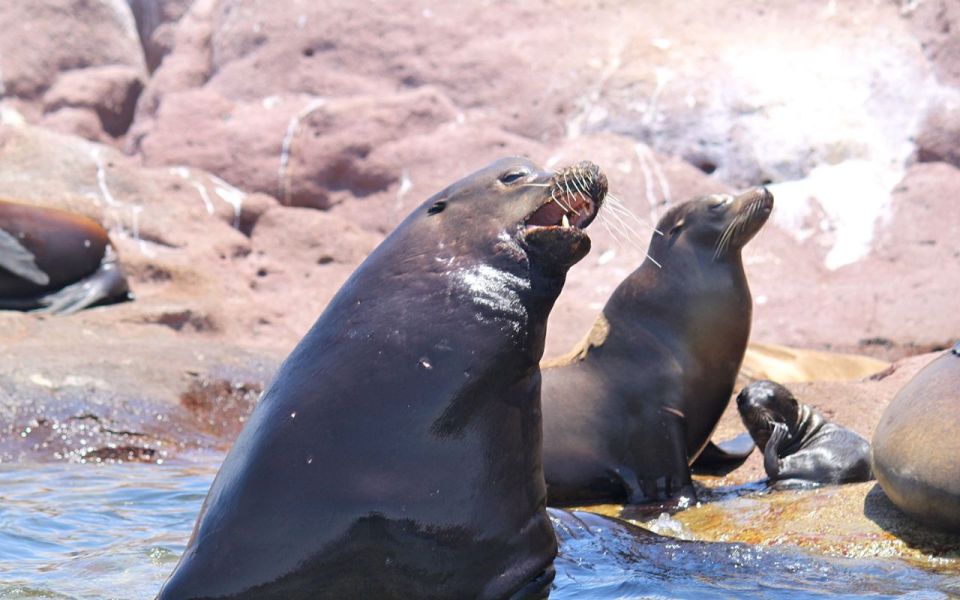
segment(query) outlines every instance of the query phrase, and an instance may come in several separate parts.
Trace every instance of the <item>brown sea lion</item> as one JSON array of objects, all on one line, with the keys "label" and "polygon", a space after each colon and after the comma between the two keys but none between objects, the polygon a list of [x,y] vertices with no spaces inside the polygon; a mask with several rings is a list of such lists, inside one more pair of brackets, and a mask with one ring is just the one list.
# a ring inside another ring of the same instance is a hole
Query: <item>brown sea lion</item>
[{"label": "brown sea lion", "polygon": [[935,529],[960,533],[960,342],[950,350],[946,351],[921,370],[896,395],[884,412],[873,436],[873,468],[880,486],[895,505],[913,518]]},{"label": "brown sea lion", "polygon": [[771,483],[787,484],[798,483],[832,484],[868,481],[873,479],[870,463],[870,446],[866,439],[852,431],[827,420],[814,407],[799,403],[788,389],[772,381],[757,381],[744,388],[737,397],[737,407],[742,420],[757,446],[764,454],[764,467]]},{"label": "brown sea lion", "polygon": [[61,314],[69,314],[93,305],[129,299],[129,289],[116,253],[105,230],[96,222],[86,217],[65,211],[4,200],[0,200],[0,309],[35,310]]},{"label": "brown sea lion", "polygon": [[545,598],[552,580],[556,541],[547,512],[541,460],[540,371],[548,315],[563,285],[567,270],[588,252],[591,241],[581,229],[591,222],[606,193],[606,178],[596,166],[585,162],[554,175],[523,159],[504,159],[453,184],[421,205],[358,267],[280,369],[225,460],[207,496],[185,553],[158,596],[163,600],[207,598],[253,599],[382,598]]},{"label": "brown sea lion", "polygon": [[752,305],[740,251],[765,223],[773,206],[773,196],[761,187],[736,196],[719,194],[689,201],[671,209],[658,224],[648,251],[649,258],[617,287],[587,337],[567,357],[548,363],[543,373],[544,465],[551,506],[601,502],[645,503],[679,496],[696,499],[689,466],[704,449],[730,398],[749,337]]}]

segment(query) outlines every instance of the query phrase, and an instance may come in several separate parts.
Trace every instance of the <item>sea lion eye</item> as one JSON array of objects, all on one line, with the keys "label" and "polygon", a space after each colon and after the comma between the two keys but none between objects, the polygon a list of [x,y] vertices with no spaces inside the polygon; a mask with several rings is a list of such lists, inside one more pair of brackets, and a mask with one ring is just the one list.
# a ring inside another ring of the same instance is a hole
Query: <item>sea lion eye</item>
[{"label": "sea lion eye", "polygon": [[504,184],[509,184],[515,182],[525,176],[529,174],[529,170],[525,169],[519,169],[510,171],[502,175],[499,179],[500,182]]},{"label": "sea lion eye", "polygon": [[732,196],[725,194],[717,195],[711,196],[708,202],[708,205],[711,210],[716,210],[727,205],[733,200]]},{"label": "sea lion eye", "polygon": [[441,212],[446,208],[447,202],[444,200],[438,200],[432,205],[428,208],[427,213],[431,215],[437,214]]}]

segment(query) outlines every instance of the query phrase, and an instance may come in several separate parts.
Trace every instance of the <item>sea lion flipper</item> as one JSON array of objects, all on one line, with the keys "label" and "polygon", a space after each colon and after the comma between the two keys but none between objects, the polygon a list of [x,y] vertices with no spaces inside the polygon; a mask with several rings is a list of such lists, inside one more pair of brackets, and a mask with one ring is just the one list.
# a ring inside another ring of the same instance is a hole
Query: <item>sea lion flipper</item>
[{"label": "sea lion flipper", "polygon": [[17,238],[4,230],[0,229],[0,268],[40,286],[49,285],[49,276],[36,265],[34,254],[22,245]]},{"label": "sea lion flipper", "polygon": [[778,454],[781,444],[786,441],[789,431],[785,424],[777,422],[774,426],[764,450],[764,468],[771,482],[781,479],[781,470],[782,464]]},{"label": "sea lion flipper", "polygon": [[756,447],[750,434],[745,432],[733,438],[717,443],[710,441],[691,466],[695,473],[725,475],[740,466],[749,456]]},{"label": "sea lion flipper", "polygon": [[38,303],[41,307],[36,312],[50,313],[64,315],[70,314],[104,301],[121,299],[130,297],[127,282],[117,260],[115,252],[108,246],[106,255],[99,268],[91,275],[73,284],[39,299]]},{"label": "sea lion flipper", "polygon": [[649,501],[650,497],[638,478],[636,473],[624,466],[620,466],[612,469],[611,470],[614,477],[621,485],[626,493],[627,501],[630,504],[637,504]]}]

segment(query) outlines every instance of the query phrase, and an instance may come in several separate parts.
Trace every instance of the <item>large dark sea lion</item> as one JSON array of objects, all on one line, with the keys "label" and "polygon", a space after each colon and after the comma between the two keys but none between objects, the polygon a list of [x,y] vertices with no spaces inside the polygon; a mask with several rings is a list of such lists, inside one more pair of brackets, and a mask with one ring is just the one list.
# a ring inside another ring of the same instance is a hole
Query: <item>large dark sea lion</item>
[{"label": "large dark sea lion", "polygon": [[587,337],[566,357],[545,364],[543,375],[544,462],[549,504],[557,506],[598,502],[646,503],[677,496],[695,499],[689,464],[701,453],[729,401],[750,334],[752,303],[740,251],[769,218],[774,197],[762,187],[737,196],[718,194],[686,202],[671,209],[659,222],[648,251],[649,258],[617,287]]},{"label": "large dark sea lion", "polygon": [[960,533],[960,342],[921,370],[897,394],[886,409],[873,435],[873,467],[879,484],[893,503],[910,516],[935,529]]},{"label": "large dark sea lion", "polygon": [[853,431],[826,420],[814,407],[799,403],[788,389],[772,381],[757,381],[744,388],[737,397],[737,407],[742,420],[757,446],[764,454],[764,468],[771,483],[814,483],[835,484],[868,481],[873,479],[870,463],[870,443]]},{"label": "large dark sea lion", "polygon": [[282,366],[229,453],[208,494],[187,549],[159,596],[163,600],[203,598],[311,599],[322,598],[518,598],[547,596],[557,544],[545,507],[546,493],[541,466],[540,359],[544,348],[547,317],[563,285],[568,268],[587,254],[591,243],[582,229],[593,219],[606,193],[606,177],[592,164],[582,163],[553,175],[522,159],[501,160],[445,189],[416,209],[356,270]]},{"label": "large dark sea lion", "polygon": [[62,314],[68,314],[96,304],[128,299],[129,290],[115,251],[105,230],[92,219],[69,212],[10,201],[0,200],[0,309],[37,310]]}]

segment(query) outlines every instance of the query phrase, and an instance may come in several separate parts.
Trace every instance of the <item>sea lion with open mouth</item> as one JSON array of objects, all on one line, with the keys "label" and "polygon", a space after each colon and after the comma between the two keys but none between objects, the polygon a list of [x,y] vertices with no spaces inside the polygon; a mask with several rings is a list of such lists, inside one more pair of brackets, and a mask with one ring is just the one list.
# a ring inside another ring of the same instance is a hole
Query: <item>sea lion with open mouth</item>
[{"label": "sea lion with open mouth", "polygon": [[[683,498],[696,499],[689,466],[704,449],[728,402],[747,346],[751,323],[752,303],[740,251],[766,222],[773,207],[773,196],[764,188],[756,188],[737,196],[718,194],[692,200],[672,208],[659,222],[648,251],[649,258],[616,288],[589,334],[574,350],[558,360],[546,362],[543,370],[544,466],[550,504],[556,506],[604,502],[643,503]],[[743,460],[753,447],[749,444],[729,460]],[[725,454],[714,447],[714,455]]]},{"label": "sea lion with open mouth", "polygon": [[607,179],[596,166],[585,162],[556,173],[540,170],[527,159],[504,159],[447,187],[420,206],[358,267],[280,369],[225,460],[207,496],[186,551],[158,597],[163,600],[203,598],[545,598],[552,580],[556,541],[546,508],[541,460],[540,371],[548,315],[563,285],[567,270],[587,253],[591,242],[582,229],[593,220],[606,194]]}]

